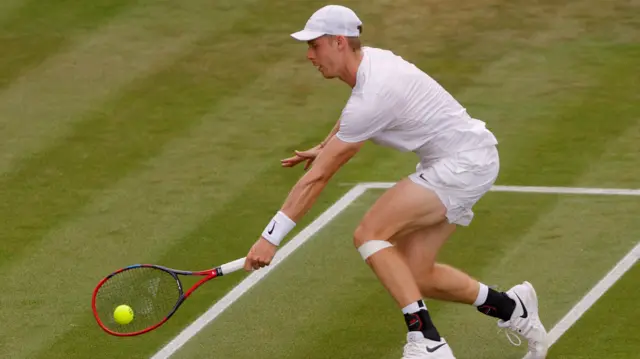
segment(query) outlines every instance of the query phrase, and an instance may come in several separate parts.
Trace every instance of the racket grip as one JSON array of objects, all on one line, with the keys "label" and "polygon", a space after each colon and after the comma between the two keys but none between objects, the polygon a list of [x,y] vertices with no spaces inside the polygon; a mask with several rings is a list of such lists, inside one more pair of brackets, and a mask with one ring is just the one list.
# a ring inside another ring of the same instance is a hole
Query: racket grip
[{"label": "racket grip", "polygon": [[226,263],[220,266],[221,271],[223,276],[224,275],[243,269],[246,258],[246,257],[244,257],[231,262]]}]

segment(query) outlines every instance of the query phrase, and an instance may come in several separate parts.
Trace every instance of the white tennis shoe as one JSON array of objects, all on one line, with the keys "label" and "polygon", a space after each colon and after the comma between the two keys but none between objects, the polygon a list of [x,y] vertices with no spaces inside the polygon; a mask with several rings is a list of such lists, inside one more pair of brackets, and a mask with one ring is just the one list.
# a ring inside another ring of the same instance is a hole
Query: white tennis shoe
[{"label": "white tennis shoe", "polygon": [[[545,328],[540,320],[538,313],[538,300],[534,287],[526,281],[511,288],[506,294],[515,301],[516,305],[510,321],[498,320],[498,326],[502,328],[506,328],[525,338],[528,342],[528,351],[527,358],[536,359],[545,359],[548,349],[548,342],[547,333]],[[508,340],[517,347],[521,342],[520,338],[516,335],[517,343],[512,340],[512,335],[508,332],[506,332]]]},{"label": "white tennis shoe", "polygon": [[440,341],[435,341],[425,338],[421,332],[417,331],[407,332],[407,342],[404,348],[402,359],[455,359],[451,349],[443,337]]}]

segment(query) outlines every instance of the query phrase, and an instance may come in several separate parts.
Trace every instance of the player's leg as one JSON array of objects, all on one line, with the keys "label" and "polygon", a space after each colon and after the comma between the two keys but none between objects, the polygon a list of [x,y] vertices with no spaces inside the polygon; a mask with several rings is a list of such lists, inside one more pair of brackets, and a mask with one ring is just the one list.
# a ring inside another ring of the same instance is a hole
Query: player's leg
[{"label": "player's leg", "polygon": [[[407,262],[424,298],[429,298],[452,302],[457,302],[475,306],[479,312],[500,319],[497,324],[501,327],[508,328],[521,335],[527,339],[531,359],[544,359],[548,349],[546,329],[538,317],[538,302],[535,290],[531,284],[527,282],[516,285],[506,292],[500,292],[488,287],[460,270],[450,266],[436,262],[436,256],[442,245],[454,231],[455,225],[447,223],[442,223],[432,227],[399,236],[393,239],[395,246]],[[517,344],[510,338],[511,343]]]},{"label": "player's leg", "polygon": [[408,342],[405,348],[405,358],[453,358],[453,354],[437,330],[422,299],[419,288],[406,261],[402,255],[388,240],[404,232],[409,232],[432,226],[446,220],[446,209],[435,193],[406,179],[399,182],[381,196],[366,214],[354,234],[354,244],[366,262],[371,268],[402,310],[408,330]]},{"label": "player's leg", "polygon": [[509,328],[523,336],[528,340],[530,352],[533,358],[544,358],[548,348],[546,330],[539,319],[537,295],[532,285],[527,282],[515,286],[506,292],[498,292],[477,281],[461,271],[450,266],[436,263],[435,258],[441,246],[454,231],[452,225],[456,224],[465,226],[469,225],[473,217],[472,207],[491,187],[496,178],[499,165],[496,148],[489,147],[457,154],[455,158],[445,159],[426,169],[420,169],[409,178],[415,183],[435,192],[445,205],[447,212],[447,223],[443,223],[415,232],[396,241],[398,248],[405,257],[423,296],[476,305],[479,312],[499,318],[499,326]]},{"label": "player's leg", "polygon": [[475,279],[463,271],[448,265],[436,262],[436,257],[441,247],[454,232],[457,225],[447,222],[411,233],[401,238],[394,239],[397,248],[406,259],[423,297],[451,302],[456,302],[476,306],[481,313],[505,320],[510,319],[516,307],[516,302],[505,293],[498,292]]}]

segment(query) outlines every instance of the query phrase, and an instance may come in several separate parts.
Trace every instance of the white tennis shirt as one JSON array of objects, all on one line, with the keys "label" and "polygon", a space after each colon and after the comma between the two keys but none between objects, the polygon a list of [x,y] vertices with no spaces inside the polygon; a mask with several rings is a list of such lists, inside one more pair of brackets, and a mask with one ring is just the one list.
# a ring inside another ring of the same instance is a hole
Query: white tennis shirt
[{"label": "white tennis shirt", "polygon": [[463,106],[459,103],[440,85],[433,79],[414,65],[388,50],[369,47],[363,47],[363,58],[358,70],[356,84],[346,105],[341,114],[339,131],[335,136],[346,142],[358,142],[366,140],[405,152],[411,151],[416,153],[424,165],[436,159],[458,152],[497,144],[496,138],[485,126],[484,122],[470,117]]}]

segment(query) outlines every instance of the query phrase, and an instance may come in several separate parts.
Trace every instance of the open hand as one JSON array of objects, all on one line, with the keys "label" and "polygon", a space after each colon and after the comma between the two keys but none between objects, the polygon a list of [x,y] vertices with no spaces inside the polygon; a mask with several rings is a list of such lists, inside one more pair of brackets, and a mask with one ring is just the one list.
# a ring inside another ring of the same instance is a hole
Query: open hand
[{"label": "open hand", "polygon": [[304,161],[307,161],[304,168],[305,172],[311,165],[323,148],[319,145],[305,151],[294,151],[295,155],[291,157],[281,160],[282,167],[292,167]]}]

